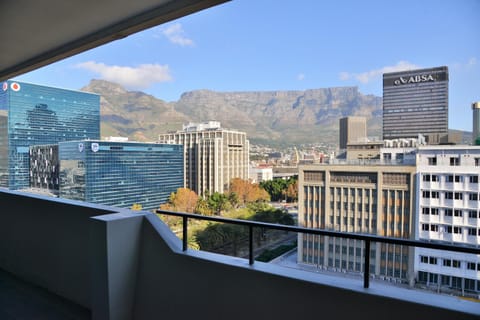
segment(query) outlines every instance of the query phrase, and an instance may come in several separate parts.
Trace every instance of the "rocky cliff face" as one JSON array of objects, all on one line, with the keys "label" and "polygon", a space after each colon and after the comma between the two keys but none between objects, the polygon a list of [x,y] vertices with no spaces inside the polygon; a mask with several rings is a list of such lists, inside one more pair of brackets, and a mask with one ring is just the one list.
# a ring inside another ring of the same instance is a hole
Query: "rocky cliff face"
[{"label": "rocky cliff face", "polygon": [[300,91],[234,92],[218,92],[206,90],[198,90],[184,93],[177,102],[168,103],[142,92],[130,92],[118,85],[105,81],[93,80],[81,90],[101,94],[102,136],[115,135],[129,136],[133,140],[155,140],[159,133],[181,129],[182,124],[189,121],[197,122],[216,120],[222,122],[222,127],[246,131],[250,140],[254,142],[295,144],[320,142],[337,143],[339,118],[352,115],[368,117],[370,136],[381,136],[381,128],[382,98],[371,95],[364,95],[355,87],[324,88]]}]

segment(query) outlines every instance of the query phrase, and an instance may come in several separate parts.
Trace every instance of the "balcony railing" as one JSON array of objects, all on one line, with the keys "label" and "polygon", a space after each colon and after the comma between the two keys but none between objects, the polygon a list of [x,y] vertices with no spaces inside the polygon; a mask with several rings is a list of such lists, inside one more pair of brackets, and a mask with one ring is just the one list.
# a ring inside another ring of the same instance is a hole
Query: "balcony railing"
[{"label": "balcony railing", "polygon": [[182,217],[183,221],[183,251],[188,250],[188,219],[204,220],[223,223],[226,223],[248,227],[249,231],[249,265],[254,264],[253,228],[260,228],[285,231],[315,235],[327,236],[359,240],[363,241],[365,245],[364,256],[364,288],[369,288],[370,268],[370,247],[372,242],[409,246],[473,254],[480,255],[480,247],[476,247],[464,245],[457,245],[429,242],[399,238],[385,237],[366,234],[350,233],[301,227],[260,222],[246,220],[232,219],[215,216],[206,216],[195,214],[177,212],[161,210],[156,210],[157,214],[169,215],[173,216]]}]

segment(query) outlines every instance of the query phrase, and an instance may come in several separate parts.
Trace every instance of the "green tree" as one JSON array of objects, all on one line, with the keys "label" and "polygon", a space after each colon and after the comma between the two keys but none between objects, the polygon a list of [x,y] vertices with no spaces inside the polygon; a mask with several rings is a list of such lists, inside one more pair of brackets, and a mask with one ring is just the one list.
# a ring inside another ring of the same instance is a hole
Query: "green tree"
[{"label": "green tree", "polygon": [[208,202],[205,198],[201,197],[199,197],[197,201],[195,212],[196,213],[202,215],[206,215],[208,216],[213,214],[213,210],[210,207]]},{"label": "green tree", "polygon": [[227,195],[217,192],[215,192],[209,196],[207,200],[208,205],[211,210],[217,215],[219,215],[224,211],[229,209],[232,207]]}]

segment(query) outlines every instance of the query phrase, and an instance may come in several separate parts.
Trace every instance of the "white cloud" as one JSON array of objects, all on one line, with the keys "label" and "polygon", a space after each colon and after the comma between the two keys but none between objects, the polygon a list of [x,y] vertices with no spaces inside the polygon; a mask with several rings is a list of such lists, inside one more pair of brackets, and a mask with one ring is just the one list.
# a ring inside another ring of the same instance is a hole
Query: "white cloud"
[{"label": "white cloud", "polygon": [[162,30],[163,35],[167,37],[172,43],[177,44],[181,46],[193,46],[194,44],[193,40],[192,40],[186,36],[184,31],[180,23],[175,23],[166,28]]},{"label": "white cloud", "polygon": [[347,72],[340,72],[339,76],[340,80],[345,81],[350,79],[351,77],[349,73]]},{"label": "white cloud", "polygon": [[301,73],[297,75],[297,80],[300,81],[304,80],[306,76],[305,75],[304,73]]},{"label": "white cloud", "polygon": [[390,66],[386,66],[379,69],[372,70],[361,73],[355,73],[341,72],[339,75],[340,80],[344,81],[353,78],[360,82],[360,83],[365,84],[380,77],[385,73],[403,71],[415,69],[421,68],[420,67],[407,61],[399,61],[396,65]]},{"label": "white cloud", "polygon": [[467,66],[473,66],[477,64],[477,59],[475,57],[471,57],[473,58],[470,58],[467,64]]},{"label": "white cloud", "polygon": [[114,65],[110,66],[103,63],[99,63],[92,61],[88,61],[75,65],[79,68],[88,70],[100,75],[102,79],[114,82],[124,86],[130,89],[144,89],[155,83],[172,81],[172,77],[170,74],[170,70],[168,65],[151,64],[142,64],[137,67],[119,66]]}]

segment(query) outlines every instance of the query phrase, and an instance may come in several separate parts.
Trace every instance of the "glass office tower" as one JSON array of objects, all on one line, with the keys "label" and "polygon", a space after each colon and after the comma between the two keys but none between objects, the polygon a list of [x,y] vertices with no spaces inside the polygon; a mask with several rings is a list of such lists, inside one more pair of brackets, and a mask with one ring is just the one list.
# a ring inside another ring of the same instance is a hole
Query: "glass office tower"
[{"label": "glass office tower", "polygon": [[13,81],[2,82],[0,94],[0,186],[16,189],[28,188],[30,183],[29,166],[29,146],[34,145],[54,144],[63,141],[86,139],[100,139],[100,95]]},{"label": "glass office tower", "polygon": [[96,141],[83,140],[85,141],[65,142],[59,143],[60,181],[60,197],[119,207],[131,208],[133,204],[140,204],[144,210],[154,209],[167,201],[171,193],[184,186],[183,145],[128,142]]}]

